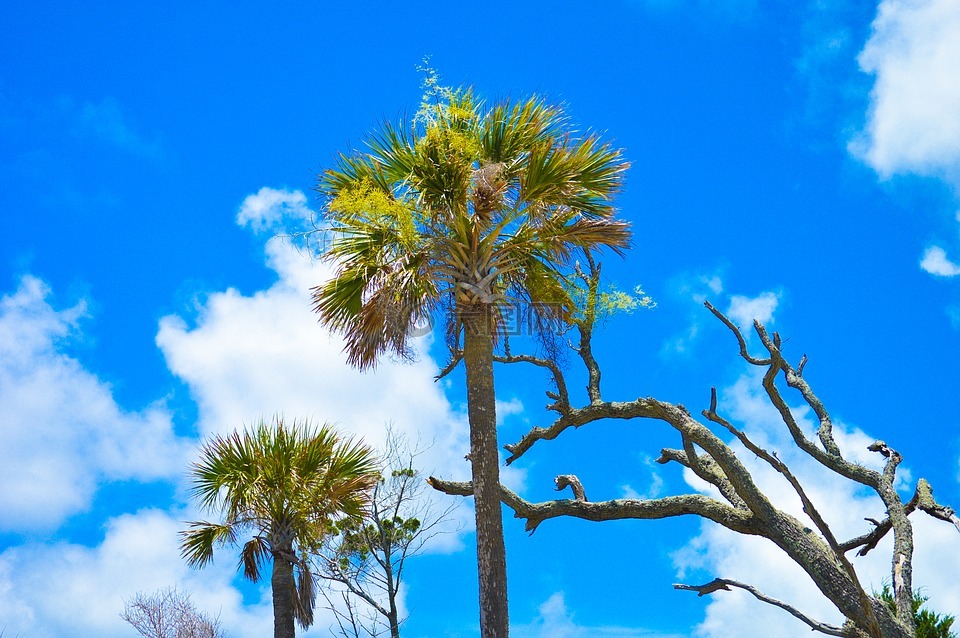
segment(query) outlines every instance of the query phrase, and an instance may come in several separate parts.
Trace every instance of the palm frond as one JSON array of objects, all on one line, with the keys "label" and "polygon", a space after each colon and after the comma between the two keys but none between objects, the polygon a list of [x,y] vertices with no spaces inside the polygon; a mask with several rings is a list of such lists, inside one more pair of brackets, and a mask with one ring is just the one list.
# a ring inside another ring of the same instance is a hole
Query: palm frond
[{"label": "palm frond", "polygon": [[316,583],[307,561],[300,561],[298,565],[294,596],[294,616],[300,626],[305,630],[313,624],[316,599]]},{"label": "palm frond", "polygon": [[240,566],[243,571],[244,577],[253,582],[258,582],[261,577],[261,567],[271,556],[269,544],[262,536],[255,536],[244,545],[241,551],[240,562]]},{"label": "palm frond", "polygon": [[181,555],[190,566],[202,567],[212,560],[215,546],[236,542],[235,528],[229,524],[220,524],[205,522],[189,522],[190,529],[180,532],[181,540]]},{"label": "palm frond", "polygon": [[[330,198],[326,211],[335,240],[325,255],[337,266],[335,278],[313,289],[314,308],[325,327],[345,336],[348,362],[360,368],[372,368],[384,353],[409,355],[408,328],[444,305],[502,303],[509,297],[529,299],[535,306],[564,308],[560,270],[572,267],[576,255],[608,247],[619,254],[630,245],[630,226],[614,218],[613,198],[621,187],[628,164],[621,151],[594,134],[576,135],[560,108],[535,97],[517,102],[503,101],[486,110],[470,89],[434,89],[409,126],[384,124],[367,140],[367,151],[341,157],[338,167],[326,172],[317,188]],[[495,309],[488,313],[495,324],[500,313]]]}]

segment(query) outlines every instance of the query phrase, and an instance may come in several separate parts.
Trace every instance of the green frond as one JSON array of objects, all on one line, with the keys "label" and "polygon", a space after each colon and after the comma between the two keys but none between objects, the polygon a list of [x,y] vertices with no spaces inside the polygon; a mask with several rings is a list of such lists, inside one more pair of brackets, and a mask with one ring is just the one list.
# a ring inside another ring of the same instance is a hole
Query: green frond
[{"label": "green frond", "polygon": [[214,547],[235,542],[235,531],[232,525],[226,524],[218,524],[206,522],[189,522],[190,529],[180,532],[181,540],[181,555],[191,567],[203,567],[213,559]]},{"label": "green frond", "polygon": [[509,162],[525,154],[532,148],[544,145],[552,145],[553,140],[562,135],[562,128],[566,121],[561,110],[546,103],[541,98],[533,97],[521,103],[512,105],[508,102],[503,102],[493,107],[484,119],[481,139],[485,156],[494,162]]},{"label": "green frond", "polygon": [[308,421],[287,421],[280,415],[269,421],[262,420],[244,431],[213,438],[203,447],[200,460],[194,466],[194,494],[203,506],[223,516],[223,523],[190,522],[190,529],[182,533],[181,552],[190,565],[203,566],[212,559],[214,545],[235,544],[239,533],[253,530],[254,536],[240,550],[240,564],[246,576],[254,581],[260,577],[262,564],[271,556],[271,539],[293,537],[294,545],[314,548],[330,530],[330,522],[342,516],[357,516],[368,503],[370,489],[379,479],[377,462],[370,449],[350,438],[344,438],[330,425],[315,426]]}]

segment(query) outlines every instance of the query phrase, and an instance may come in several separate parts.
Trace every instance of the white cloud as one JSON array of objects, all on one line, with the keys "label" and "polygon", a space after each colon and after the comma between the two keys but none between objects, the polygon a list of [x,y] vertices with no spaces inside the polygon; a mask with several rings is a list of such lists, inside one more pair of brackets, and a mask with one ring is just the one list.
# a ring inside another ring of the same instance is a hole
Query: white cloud
[{"label": "white cloud", "polygon": [[730,305],[726,313],[733,323],[740,326],[748,338],[755,320],[765,325],[774,322],[774,312],[778,306],[779,296],[772,292],[764,292],[755,297],[749,297],[741,295],[732,295]]},{"label": "white cloud", "polygon": [[295,221],[310,221],[314,215],[307,205],[306,195],[301,191],[263,187],[255,194],[247,196],[243,201],[236,218],[237,223],[242,226],[250,225],[255,232],[276,229],[282,225],[285,218],[289,218]]},{"label": "white cloud", "polygon": [[4,437],[0,455],[0,530],[25,531],[54,528],[69,516],[88,507],[100,481],[132,479],[144,481],[177,477],[185,465],[189,445],[174,435],[169,411],[160,402],[140,412],[126,412],[114,401],[110,387],[61,350],[64,339],[79,334],[78,320],[86,314],[84,303],[59,311],[48,304],[49,289],[40,279],[24,277],[16,292],[0,299],[0,421]]},{"label": "white cloud", "polygon": [[518,638],[680,638],[675,636],[653,632],[644,629],[612,626],[588,626],[577,624],[573,614],[567,607],[564,592],[556,592],[538,607],[538,614],[532,623],[512,627],[510,632]]},{"label": "white cloud", "polygon": [[[348,366],[342,351],[344,341],[320,327],[312,310],[309,289],[332,276],[330,266],[309,258],[287,242],[269,241],[265,246],[269,266],[276,271],[279,280],[268,289],[246,296],[233,289],[209,295],[193,327],[175,315],[161,319],[157,340],[171,371],[187,383],[200,409],[199,429],[206,434],[227,431],[282,411],[289,419],[306,417],[335,423],[377,445],[382,438],[385,424],[392,421],[397,432],[433,445],[426,455],[448,472],[463,473],[468,465],[462,460],[467,448],[463,415],[453,410],[443,393],[443,386],[433,380],[440,369],[427,353],[431,336],[423,337],[417,345],[419,358],[414,364],[384,359],[373,372],[360,372]],[[264,189],[245,200],[237,220],[265,230],[281,227],[290,214],[302,219],[305,214],[303,194]],[[460,460],[454,469],[446,459],[452,456]]]},{"label": "white cloud", "polygon": [[912,173],[941,176],[960,187],[960,84],[956,79],[960,64],[960,5],[954,0],[883,0],[879,5],[871,36],[858,58],[862,70],[875,76],[866,128],[858,139],[851,143],[850,149],[884,177],[900,173]]},{"label": "white cloud", "polygon": [[924,271],[937,276],[946,277],[952,277],[960,275],[960,266],[954,263],[948,258],[944,249],[937,246],[932,246],[927,249],[924,254],[921,261],[920,266]]},{"label": "white cloud", "polygon": [[[342,340],[321,327],[311,309],[310,288],[331,277],[330,265],[313,259],[290,242],[270,239],[265,246],[267,262],[279,277],[271,287],[248,296],[232,289],[208,295],[193,326],[175,315],[161,319],[157,340],[170,370],[187,384],[199,408],[198,428],[205,435],[228,432],[281,412],[287,419],[304,418],[335,423],[343,431],[361,437],[374,447],[381,447],[388,422],[395,432],[425,450],[416,460],[423,472],[457,480],[469,480],[468,431],[465,415],[451,405],[444,394],[445,382],[434,382],[439,366],[428,354],[431,334],[417,340],[418,359],[414,364],[385,359],[373,371],[361,372],[347,365]],[[264,188],[244,200],[236,221],[261,233],[273,232],[311,217],[303,193]],[[448,528],[468,532],[474,528],[470,500],[462,499]],[[435,536],[430,551],[451,551],[461,548],[461,534]],[[525,471],[504,467],[502,480],[516,489],[522,488]],[[503,415],[516,414],[522,406],[515,400],[499,405]],[[451,498],[431,494],[444,502],[437,509],[443,510]]]},{"label": "white cloud", "polygon": [[124,514],[107,521],[103,542],[94,548],[62,542],[49,545],[32,544],[8,549],[0,554],[0,617],[7,635],[21,635],[36,638],[56,638],[69,635],[127,638],[133,631],[120,617],[125,602],[141,591],[148,594],[171,585],[190,594],[198,609],[220,619],[229,635],[245,638],[268,635],[272,632],[272,612],[267,583],[262,586],[260,601],[245,604],[241,592],[231,584],[236,574],[236,556],[218,553],[213,564],[200,571],[189,569],[179,555],[178,532],[184,525],[176,516],[156,510],[145,510],[132,514]]},{"label": "white cloud", "polygon": [[[767,594],[789,603],[819,621],[842,624],[836,608],[824,598],[804,573],[782,551],[764,539],[739,535],[705,521],[698,536],[674,556],[681,580],[698,585],[718,576],[750,583]],[[734,418],[759,446],[777,454],[795,474],[838,538],[847,539],[867,531],[865,517],[882,518],[883,507],[878,498],[869,496],[852,483],[826,471],[796,448],[775,410],[764,397],[758,374],[746,375],[721,394],[719,412]],[[809,635],[810,629],[781,610],[765,604],[742,591],[716,593],[706,599],[706,614],[695,635],[707,638],[730,638],[754,634],[758,626],[766,627],[764,635],[773,638],[796,638]],[[914,582],[935,600],[936,610],[960,609],[960,588],[954,576],[960,568],[955,528],[919,514],[913,516],[917,549],[914,560]],[[802,520],[806,519],[799,499],[780,474],[739,446],[734,447],[764,492],[780,507]],[[879,589],[890,577],[890,537],[866,557],[853,559],[862,581],[867,589]],[[865,449],[872,439],[859,430],[835,422],[835,438],[849,460],[879,469],[881,458]],[[794,410],[805,431],[812,435],[815,426],[808,408]],[[697,489],[707,489],[689,472],[686,479]],[[901,469],[905,479],[910,472]]]},{"label": "white cloud", "polygon": [[[682,277],[677,292],[681,297],[685,297],[695,302],[698,306],[692,315],[690,324],[685,331],[666,340],[661,347],[661,356],[665,357],[687,354],[695,344],[705,323],[716,320],[702,308],[704,302],[710,300],[710,294],[717,298],[723,291],[725,286],[718,275],[707,275],[692,279],[686,276]],[[753,297],[742,295],[732,295],[725,314],[735,325],[739,325],[745,338],[749,340],[753,332],[752,327],[755,318],[765,325],[774,322],[774,314],[779,302],[780,294],[767,291]],[[714,299],[715,306],[720,307],[720,302]]]},{"label": "white cloud", "polygon": [[496,400],[496,413],[498,426],[502,425],[508,416],[523,414],[524,408],[522,401],[518,397],[514,397],[506,401]]}]

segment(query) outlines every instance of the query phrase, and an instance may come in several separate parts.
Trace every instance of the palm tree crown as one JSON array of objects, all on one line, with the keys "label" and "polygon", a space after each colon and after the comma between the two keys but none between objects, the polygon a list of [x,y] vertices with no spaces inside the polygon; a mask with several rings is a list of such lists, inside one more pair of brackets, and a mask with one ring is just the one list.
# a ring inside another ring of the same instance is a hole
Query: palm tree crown
[{"label": "palm tree crown", "polygon": [[215,545],[236,544],[242,536],[250,536],[242,546],[240,564],[246,577],[258,582],[263,565],[272,559],[276,636],[293,636],[294,617],[304,629],[313,622],[314,584],[304,553],[319,544],[334,520],[344,517],[360,517],[369,499],[369,491],[379,478],[373,453],[364,445],[341,437],[327,423],[315,429],[307,420],[286,424],[282,417],[275,417],[272,424],[261,420],[255,427],[226,436],[216,436],[202,446],[200,459],[192,466],[193,494],[201,508],[219,514],[223,522],[190,522],[190,529],[182,533],[181,552],[190,565],[201,567],[212,560]]},{"label": "palm tree crown", "polygon": [[504,302],[523,303],[538,316],[566,318],[570,310],[562,269],[571,264],[577,249],[589,252],[603,246],[619,251],[629,243],[628,224],[614,219],[612,201],[628,165],[619,152],[593,135],[575,136],[560,110],[535,97],[515,104],[504,102],[487,109],[469,90],[437,89],[434,83],[417,115],[408,126],[385,125],[367,141],[370,150],[340,157],[339,166],[322,174],[317,190],[327,199],[326,215],[334,241],[326,255],[338,266],[337,277],[314,289],[315,308],[324,324],[346,336],[349,362],[362,368],[372,367],[383,352],[408,353],[408,330],[443,306],[463,312],[487,307],[494,334],[503,328],[498,306]]}]

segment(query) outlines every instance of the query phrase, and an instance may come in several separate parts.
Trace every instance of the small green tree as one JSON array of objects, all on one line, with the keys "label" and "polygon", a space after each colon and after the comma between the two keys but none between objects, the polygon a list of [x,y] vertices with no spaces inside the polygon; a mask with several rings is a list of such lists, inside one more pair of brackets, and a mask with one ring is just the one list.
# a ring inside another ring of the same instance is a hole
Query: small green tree
[{"label": "small green tree", "polygon": [[[952,615],[941,615],[923,607],[930,598],[915,591],[913,597],[912,610],[916,627],[916,638],[958,638],[951,629],[955,619]],[[889,586],[885,584],[879,597],[887,606],[891,612],[896,612],[896,601]]]},{"label": "small green tree", "polygon": [[399,638],[401,625],[405,619],[401,616],[397,600],[409,558],[419,554],[430,539],[441,533],[440,525],[448,521],[454,505],[436,509],[427,496],[423,475],[413,466],[419,451],[408,447],[397,432],[388,427],[385,446],[381,453],[381,479],[373,489],[371,503],[363,519],[344,519],[335,524],[322,549],[315,557],[318,575],[330,583],[336,583],[342,589],[335,593],[330,587],[322,590],[328,607],[336,616],[340,634],[346,638],[373,637],[388,634],[393,638]]},{"label": "small green tree", "polygon": [[294,619],[305,629],[312,624],[315,601],[315,581],[306,558],[306,551],[319,545],[337,519],[360,517],[369,500],[370,490],[379,479],[375,457],[367,446],[340,437],[329,424],[315,428],[306,420],[287,425],[281,417],[275,417],[270,424],[262,420],[253,428],[224,437],[216,436],[202,447],[200,460],[192,466],[193,493],[201,508],[219,514],[223,522],[191,522],[189,530],[182,532],[181,554],[191,566],[202,567],[212,560],[215,545],[236,545],[239,536],[249,534],[251,538],[242,546],[240,562],[245,578],[259,582],[263,565],[272,561],[272,589],[276,638],[294,638]]}]

